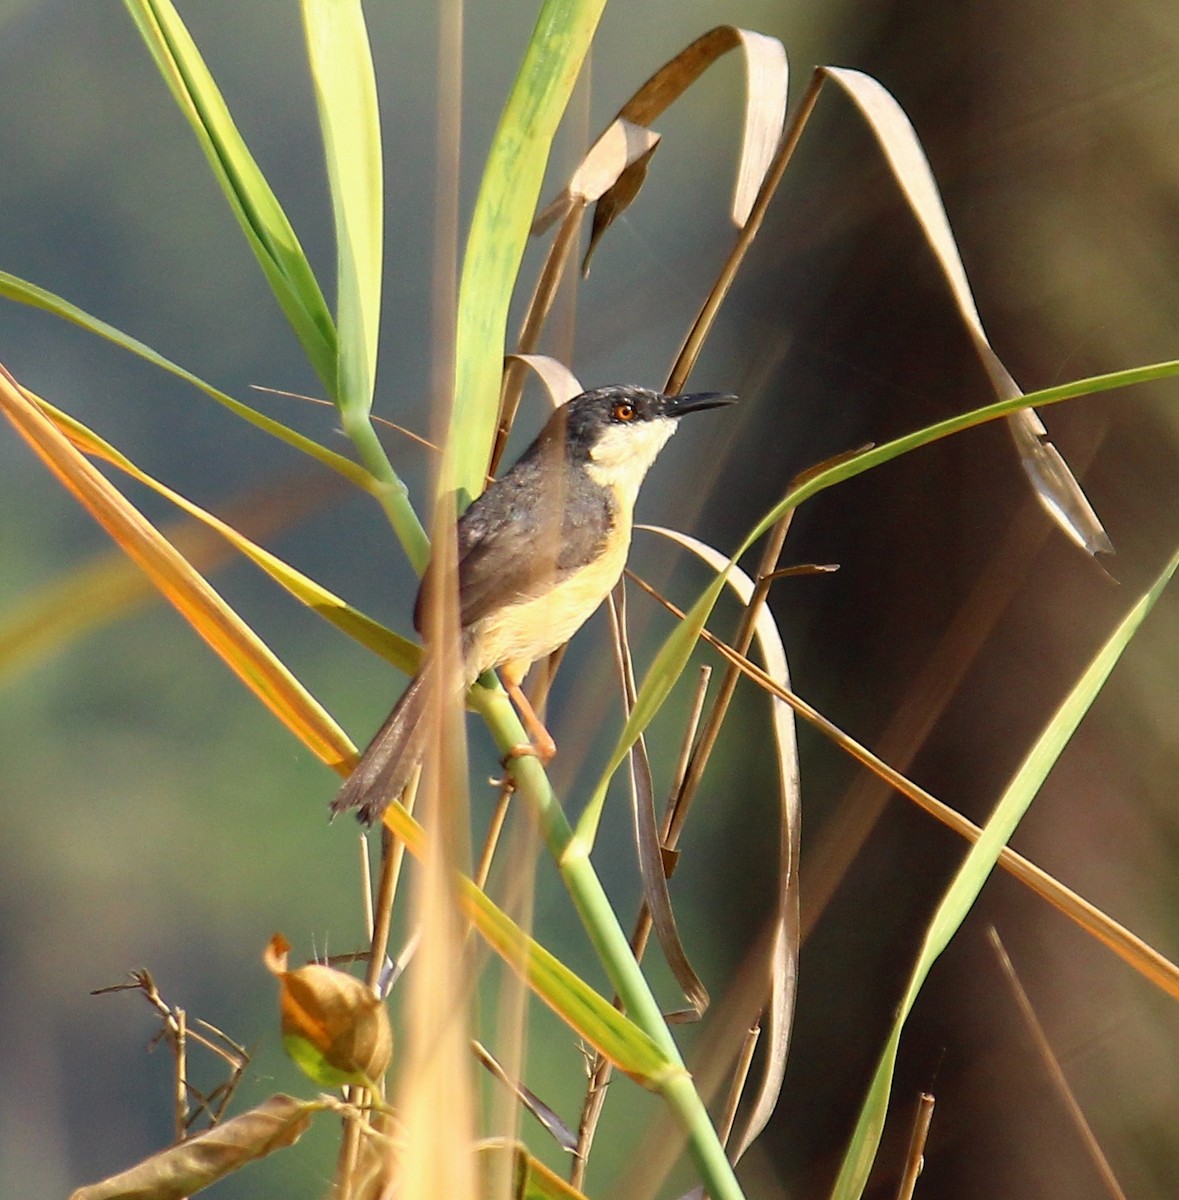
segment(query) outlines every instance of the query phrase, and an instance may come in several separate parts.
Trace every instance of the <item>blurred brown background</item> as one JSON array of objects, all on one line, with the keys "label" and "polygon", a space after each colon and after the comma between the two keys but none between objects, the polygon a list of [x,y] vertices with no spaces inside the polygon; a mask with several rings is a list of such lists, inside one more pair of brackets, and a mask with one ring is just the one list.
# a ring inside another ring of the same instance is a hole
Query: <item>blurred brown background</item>
[{"label": "blurred brown background", "polygon": [[[123,1167],[168,1140],[167,1059],[141,1053],[155,1028],[141,1002],[86,994],[146,963],[169,998],[259,1049],[242,1101],[305,1087],[278,1049],[260,948],[281,927],[302,952],[349,949],[361,936],[351,828],[324,826],[334,778],[267,717],[170,611],[157,605],[8,672],[0,682],[0,1005],[8,1033],[0,1084],[0,1159],[11,1194],[54,1196]],[[927,148],[992,344],[1025,389],[1176,356],[1178,16],[1164,4],[683,3],[657,6],[614,0],[602,24],[584,104],[555,155],[550,192],[585,141],[654,68],[718,19],[781,37],[800,93],[814,63],[839,63],[875,74],[906,108]],[[949,698],[913,753],[912,776],[956,809],[982,821],[1037,733],[1105,636],[1173,551],[1178,534],[1172,384],[1072,401],[1045,414],[1053,439],[1078,471],[1118,550],[1105,575],[1054,532],[1031,500],[1001,427],[973,430],[825,494],[798,514],[785,558],[840,563],[837,575],[779,583],[774,599],[798,690],[870,747],[950,678]],[[675,440],[645,488],[639,514],[730,546],[811,462],[987,401],[986,385],[923,241],[850,104],[826,93],[691,385],[737,390],[744,401],[727,425]],[[0,267],[57,291],[245,400],[251,384],[316,390],[249,253],[121,5],[0,0]],[[1107,1195],[1037,1060],[984,934],[997,924],[1077,1094],[1129,1197],[1172,1197],[1178,1169],[1175,1005],[1015,883],[998,876],[928,982],[904,1038],[891,1121],[871,1195],[893,1196],[912,1106],[921,1089],[938,1099],[919,1197],[1097,1198]],[[803,731],[805,943],[797,1024],[780,1112],[746,1168],[749,1197],[826,1194],[924,925],[964,848],[894,797],[827,905],[820,849],[847,844],[846,815],[866,808],[852,764]],[[1173,958],[1178,957],[1174,598],[1165,595],[1015,837],[1015,846]],[[643,197],[601,246],[578,300],[574,368],[588,385],[619,379],[658,384],[729,242],[725,217],[741,104],[739,67],[726,62],[657,125],[665,137]],[[0,359],[26,384],[93,426],[144,467],[215,509],[256,488],[306,487],[291,456],[185,387],[47,316],[2,305]],[[434,4],[368,7],[383,103],[388,177],[388,274],[378,409],[426,431],[436,35]],[[179,6],[324,280],[331,281],[331,227],[295,4],[206,0]],[[681,926],[714,995],[722,994],[769,899],[774,803],[761,703],[751,696],[709,776],[674,884]],[[401,682],[239,565],[217,575],[217,585],[359,741],[376,725]],[[107,549],[98,533],[12,435],[0,436],[0,619],[32,591]],[[406,631],[413,583],[372,505],[340,497],[266,543],[366,611]],[[535,7],[516,0],[466,7],[464,214]],[[601,620],[578,639],[567,672],[602,675],[603,727],[592,747],[558,687],[554,711],[567,791],[577,805],[615,728]],[[222,1186],[219,1195],[321,1195],[332,1160],[328,1135]],[[530,1085],[572,1121],[581,1088],[578,1056],[543,1014],[536,1020]],[[590,1194],[625,1194],[617,1174],[654,1104],[615,1085]],[[542,870],[538,933],[599,980],[551,870]],[[604,880],[628,912],[637,891],[621,793],[599,859]],[[688,600],[702,580],[649,538],[636,539],[635,564]],[[268,410],[338,444],[330,419],[291,401],[256,398]],[[394,441],[394,460],[419,494],[426,475],[419,452]],[[172,514],[138,491],[132,496],[161,521]],[[536,428],[541,402],[531,396],[521,426]],[[667,628],[636,602],[639,623]]]}]

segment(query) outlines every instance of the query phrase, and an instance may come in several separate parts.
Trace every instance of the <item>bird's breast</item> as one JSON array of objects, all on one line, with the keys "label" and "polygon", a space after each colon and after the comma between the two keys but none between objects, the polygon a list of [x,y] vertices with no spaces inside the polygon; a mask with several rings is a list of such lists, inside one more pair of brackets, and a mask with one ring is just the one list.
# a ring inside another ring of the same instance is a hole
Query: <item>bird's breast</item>
[{"label": "bird's breast", "polygon": [[599,552],[583,565],[567,568],[559,572],[551,587],[539,594],[506,603],[480,620],[471,632],[473,678],[485,670],[510,662],[530,664],[547,655],[570,639],[603,601],[621,576],[627,559],[631,537],[631,516],[627,511],[616,514]]}]

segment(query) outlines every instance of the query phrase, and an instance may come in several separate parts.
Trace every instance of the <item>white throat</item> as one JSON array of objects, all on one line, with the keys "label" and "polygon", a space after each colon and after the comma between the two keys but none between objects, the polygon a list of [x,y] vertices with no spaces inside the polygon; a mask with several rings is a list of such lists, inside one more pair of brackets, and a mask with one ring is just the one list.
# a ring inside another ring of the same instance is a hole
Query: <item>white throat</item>
[{"label": "white throat", "polygon": [[671,417],[659,417],[649,421],[608,426],[591,449],[586,469],[591,478],[601,486],[614,490],[623,502],[627,513],[632,509],[645,476],[661,450],[676,430],[678,422]]}]

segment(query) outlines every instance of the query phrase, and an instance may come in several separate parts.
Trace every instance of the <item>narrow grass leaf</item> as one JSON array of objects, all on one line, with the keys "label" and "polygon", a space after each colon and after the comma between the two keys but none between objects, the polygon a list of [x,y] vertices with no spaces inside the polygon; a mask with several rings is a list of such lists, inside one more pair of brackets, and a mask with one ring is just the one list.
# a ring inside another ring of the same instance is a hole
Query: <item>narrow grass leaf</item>
[{"label": "narrow grass leaf", "polygon": [[456,379],[443,474],[444,487],[455,492],[462,507],[483,490],[496,426],[509,305],[536,205],[552,141],[594,33],[606,0],[544,0],[530,42],[499,123],[482,177],[469,232],[460,285],[456,333]]},{"label": "narrow grass leaf", "polygon": [[[755,542],[788,513],[818,493],[923,446],[1035,404],[1042,406],[1081,396],[1179,375],[1179,359],[1088,378],[987,405],[920,429],[882,445],[839,459],[824,469],[808,475],[763,516],[728,560],[727,572]],[[639,694],[638,700],[602,777],[593,793],[576,830],[581,848],[591,847],[610,780],[621,764],[635,737],[646,727],[682,673],[724,587],[724,575],[712,580],[662,646]]]},{"label": "narrow grass leaf", "polygon": [[789,511],[821,492],[922,447],[1034,405],[1042,407],[1082,396],[1179,376],[1179,359],[1162,362],[1087,378],[995,402],[926,426],[888,442],[836,460],[829,466],[812,474],[805,473],[804,481],[792,488],[753,528],[734,555],[733,561],[740,558],[755,542]]},{"label": "narrow grass leaf", "polygon": [[313,580],[262,547],[231,524],[215,516],[140,469],[124,455],[88,428],[47,402],[26,392],[79,450],[91,456],[100,458],[151,489],[218,534],[231,546],[253,562],[295,598],[352,638],[408,674],[415,673],[420,660],[420,646],[374,621]]},{"label": "narrow grass leaf", "polygon": [[574,836],[577,846],[572,855],[588,854],[593,845],[610,782],[637,739],[658,712],[688,663],[700,634],[724,586],[725,577],[723,573],[713,580],[682,621],[677,624],[658,652],[642,684],[633,707],[605,770],[595,788],[577,825]]},{"label": "narrow grass leaf", "polygon": [[[92,630],[126,617],[137,608],[162,599],[149,578],[115,546],[25,594],[0,613],[0,675],[10,676]],[[295,484],[253,490],[234,501],[221,518],[242,535],[255,540],[287,527],[320,506],[331,494],[316,482],[302,479]],[[164,527],[161,532],[196,569],[207,576],[236,555],[229,541],[199,520],[184,517]],[[41,405],[69,437],[69,430],[56,420],[51,409],[42,400]]]},{"label": "narrow grass leaf", "polygon": [[[524,979],[530,988],[580,1036],[636,1081],[657,1090],[671,1073],[683,1069],[670,1061],[653,1039],[516,924],[467,876],[459,877],[459,899],[469,919],[490,946]],[[398,801],[393,801],[384,812],[384,823],[418,860],[423,859],[427,851],[426,831]]]},{"label": "narrow grass leaf", "polygon": [[337,401],[347,421],[366,418],[371,407],[375,382],[380,312],[383,251],[383,172],[379,118],[373,62],[360,0],[303,0],[302,10],[327,164],[337,243],[338,347]]},{"label": "narrow grass leaf", "polygon": [[[485,1182],[481,1194],[489,1197],[502,1195],[493,1190],[497,1182],[507,1177],[513,1181],[509,1200],[587,1200],[583,1194],[562,1179],[549,1168],[529,1154],[525,1145],[518,1142],[482,1142],[478,1149],[481,1178]],[[511,1161],[504,1164],[505,1156]]]},{"label": "narrow grass leaf", "polygon": [[[1179,968],[1111,917],[1007,846],[1001,849],[998,861],[1000,866],[1125,961],[1166,994],[1179,1000]],[[982,834],[980,828],[913,782],[856,741],[792,691],[781,687],[761,668],[704,629],[701,636],[725,658],[766,691],[778,696],[840,749],[958,835],[974,844]],[[682,615],[664,598],[663,602],[674,615]]]},{"label": "narrow grass leaf", "polygon": [[201,55],[170,0],[124,0],[127,7],[172,95],[188,120],[225,195],[280,304],[316,373],[335,399],[337,350],[335,329],[323,295],[291,225],[237,129],[226,104]]},{"label": "narrow grass leaf", "polygon": [[329,715],[200,574],[68,440],[4,368],[0,366],[0,409],[60,482],[81,503],[236,674],[289,729],[322,760],[344,775],[355,761],[355,748]]},{"label": "narrow grass leaf", "polygon": [[[769,1018],[764,1073],[756,1095],[737,1137],[731,1143],[732,1160],[736,1163],[764,1129],[777,1104],[784,1078],[796,999],[799,939],[799,896],[798,875],[801,823],[801,795],[794,713],[782,699],[771,695],[771,712],[779,776],[780,836],[779,878],[770,965]],[[790,688],[788,665],[781,636],[769,607],[762,605],[754,629],[769,676],[783,688]],[[659,534],[690,550],[717,572],[724,572],[729,561],[714,548],[686,534],[666,528],[645,525],[638,527]],[[748,605],[756,588],[753,580],[737,566],[728,571],[727,581],[744,605]]]},{"label": "narrow grass leaf", "polygon": [[[632,813],[643,895],[661,951],[690,1008],[685,1014],[675,1014],[675,1020],[699,1019],[709,1007],[710,998],[706,987],[691,964],[679,933],[668,885],[668,867],[664,860],[655,807],[653,776],[644,738],[640,733],[631,751],[629,760]],[[620,582],[610,598],[610,609],[615,640],[615,651],[623,682],[624,709],[628,714],[634,706],[636,688],[627,630],[627,609],[624,583]]]},{"label": "narrow grass leaf", "polygon": [[884,1126],[902,1029],[930,969],[965,919],[996,863],[1001,852],[1123,652],[1179,566],[1179,553],[1175,554],[1149,590],[1118,625],[1057,710],[1025,758],[941,900],[932,919],[870,1087],[832,1194],[834,1200],[858,1200],[865,1188]]},{"label": "narrow grass leaf", "polygon": [[253,1109],[175,1145],[106,1180],[75,1190],[69,1200],[182,1200],[255,1161],[295,1143],[309,1127],[313,1116],[329,1106],[321,1101],[306,1101],[278,1093]]},{"label": "narrow grass leaf", "polygon": [[530,1113],[553,1139],[560,1149],[572,1153],[577,1148],[577,1135],[552,1107],[546,1104],[533,1092],[510,1074],[486,1047],[475,1040],[473,1047],[476,1056],[493,1077],[511,1091],[518,1103]]},{"label": "narrow grass leaf", "polygon": [[5,272],[0,272],[0,294],[16,302],[43,310],[70,322],[122,348],[195,387],[242,419],[338,473],[358,487],[370,493],[379,491],[375,478],[360,465],[332,451],[283,424],[232,398],[138,340],[88,313],[53,293]]},{"label": "narrow grass leaf", "polygon": [[[856,105],[884,150],[885,157],[944,274],[961,317],[998,398],[1007,399],[1022,393],[991,346],[984,330],[932,172],[910,120],[889,92],[874,78],[849,68],[823,67],[822,73],[839,84]],[[1114,549],[1080,486],[1055,447],[1047,439],[1045,427],[1031,408],[1010,415],[1008,422],[1023,466],[1041,503],[1070,538],[1089,553],[1110,552]]]}]

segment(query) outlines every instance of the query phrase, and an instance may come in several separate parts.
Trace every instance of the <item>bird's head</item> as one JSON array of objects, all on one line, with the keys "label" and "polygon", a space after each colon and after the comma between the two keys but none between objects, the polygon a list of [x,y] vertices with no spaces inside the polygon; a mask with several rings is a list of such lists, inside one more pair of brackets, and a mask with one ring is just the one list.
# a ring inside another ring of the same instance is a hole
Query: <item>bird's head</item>
[{"label": "bird's head", "polygon": [[614,385],[585,392],[558,408],[550,419],[548,429],[563,440],[570,459],[584,463],[594,480],[635,494],[651,465],[674,431],[682,415],[734,403],[737,397],[719,393],[668,395],[632,385]]}]

